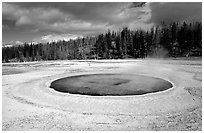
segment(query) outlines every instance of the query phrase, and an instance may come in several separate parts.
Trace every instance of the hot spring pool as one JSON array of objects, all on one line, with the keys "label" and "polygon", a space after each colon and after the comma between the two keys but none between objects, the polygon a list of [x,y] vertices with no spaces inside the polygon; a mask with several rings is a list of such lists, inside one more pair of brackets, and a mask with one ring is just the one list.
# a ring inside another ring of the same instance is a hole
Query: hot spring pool
[{"label": "hot spring pool", "polygon": [[166,90],[173,87],[173,86],[170,82],[163,79],[147,76],[141,75],[121,74],[92,74],[90,75],[80,75],[63,78],[56,80],[51,83],[50,88],[52,88],[57,91],[65,93],[76,94],[84,95],[97,96],[116,96],[135,95],[140,95],[144,94],[157,92]]}]

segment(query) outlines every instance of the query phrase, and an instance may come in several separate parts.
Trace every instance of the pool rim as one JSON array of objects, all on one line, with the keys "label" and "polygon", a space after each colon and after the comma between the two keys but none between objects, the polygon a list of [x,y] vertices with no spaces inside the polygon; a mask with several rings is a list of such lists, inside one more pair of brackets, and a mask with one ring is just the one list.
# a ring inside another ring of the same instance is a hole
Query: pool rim
[{"label": "pool rim", "polygon": [[[152,96],[157,94],[161,94],[166,92],[166,93],[170,91],[173,91],[177,86],[170,80],[163,77],[154,76],[146,74],[133,74],[117,73],[89,73],[87,74],[82,74],[70,75],[68,76],[55,79],[52,80],[47,83],[48,87],[50,91],[58,94],[70,96],[84,97],[101,98],[116,98],[121,97],[119,98],[125,97],[123,98],[127,97],[125,98],[137,97],[148,96]],[[74,94],[67,92],[66,93],[58,91],[53,88],[50,87],[52,82],[57,80],[59,79],[66,78],[74,76],[92,75],[98,75],[96,74],[100,74],[104,75],[108,74],[112,75],[116,74],[115,75],[119,74],[122,75],[136,75],[149,77],[154,78],[156,78],[167,81],[167,82],[171,83],[172,87],[162,91],[152,92],[147,93],[139,95],[126,95],[116,96],[118,95],[114,96],[109,95],[103,96],[98,96],[82,94]]]}]

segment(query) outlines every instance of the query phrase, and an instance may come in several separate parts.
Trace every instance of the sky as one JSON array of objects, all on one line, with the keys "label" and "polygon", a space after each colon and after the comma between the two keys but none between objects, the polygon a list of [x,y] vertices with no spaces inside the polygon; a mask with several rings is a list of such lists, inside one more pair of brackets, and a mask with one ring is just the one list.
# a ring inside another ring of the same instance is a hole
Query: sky
[{"label": "sky", "polygon": [[174,21],[188,21],[192,22],[197,21],[202,21],[202,2],[193,2],[189,3],[179,2],[162,2],[158,3],[152,2],[153,3],[137,2],[128,2],[130,3],[123,2],[119,3],[119,2],[77,2],[68,2],[64,3],[60,2],[56,3],[28,2],[26,3],[22,2],[18,3],[6,2],[2,2],[2,38],[3,44],[9,43],[20,44],[26,42],[46,42],[54,40],[67,40],[70,38],[74,39],[78,37],[93,36],[98,34],[107,32],[109,28],[109,30],[119,30],[127,25],[131,30],[140,29],[148,30],[154,25],[159,25],[162,21],[166,23],[170,23]]}]

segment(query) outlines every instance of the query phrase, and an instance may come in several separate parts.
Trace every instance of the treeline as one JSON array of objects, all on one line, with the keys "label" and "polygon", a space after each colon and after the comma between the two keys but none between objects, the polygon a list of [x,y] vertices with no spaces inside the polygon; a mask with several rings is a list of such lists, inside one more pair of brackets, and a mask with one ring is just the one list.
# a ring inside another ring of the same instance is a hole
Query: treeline
[{"label": "treeline", "polygon": [[17,61],[30,61],[47,60],[51,60],[78,59],[111,59],[134,58],[157,57],[177,57],[202,56],[202,25],[200,22],[190,23],[183,22],[182,24],[177,23],[173,23],[168,25],[162,24],[162,26],[152,27],[150,31],[138,30],[131,30],[126,27],[119,31],[108,31],[107,33],[98,35],[97,37],[92,37],[80,38],[75,40],[54,42],[45,44],[26,44],[18,46],[8,47],[2,47],[2,62]]}]

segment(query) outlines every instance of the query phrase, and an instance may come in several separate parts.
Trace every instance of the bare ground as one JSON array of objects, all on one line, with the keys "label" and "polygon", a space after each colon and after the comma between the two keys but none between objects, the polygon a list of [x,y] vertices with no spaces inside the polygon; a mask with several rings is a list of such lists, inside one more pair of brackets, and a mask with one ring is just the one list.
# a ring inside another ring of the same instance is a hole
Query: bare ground
[{"label": "bare ground", "polygon": [[[15,63],[3,64],[2,89],[2,130],[67,130],[100,131],[102,130],[109,131],[115,130],[126,131],[144,130],[149,131],[154,130],[170,131],[174,130],[185,131],[202,131],[202,62],[200,59],[192,60],[150,60],[117,60],[87,61],[50,61],[42,62],[20,63]],[[84,96],[60,93],[55,91],[49,87],[50,83],[56,79],[64,77],[84,74],[109,73],[114,73],[124,74],[140,74],[162,78],[171,82],[174,84],[174,88],[166,91],[138,96],[112,96],[104,97]]]}]

